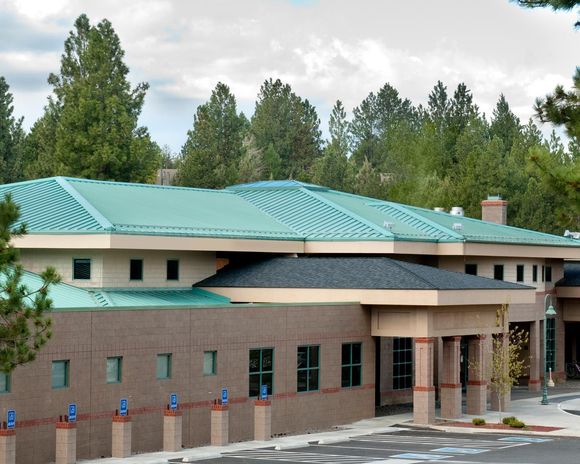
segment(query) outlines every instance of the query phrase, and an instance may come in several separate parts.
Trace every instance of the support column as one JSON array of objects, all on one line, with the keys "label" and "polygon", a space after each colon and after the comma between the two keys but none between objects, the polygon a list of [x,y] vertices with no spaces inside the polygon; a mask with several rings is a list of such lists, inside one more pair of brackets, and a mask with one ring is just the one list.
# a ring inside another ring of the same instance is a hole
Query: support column
[{"label": "support column", "polygon": [[182,412],[178,410],[165,409],[164,414],[163,441],[163,450],[169,452],[181,451],[182,447]]},{"label": "support column", "polygon": [[529,343],[530,349],[530,367],[528,387],[529,391],[537,392],[541,390],[541,381],[540,377],[541,367],[540,360],[541,356],[540,333],[540,321],[532,321],[530,324]]},{"label": "support column", "polygon": [[441,392],[441,417],[451,419],[461,417],[462,413],[461,401],[462,399],[461,393],[460,370],[460,348],[461,336],[443,338],[443,362]]},{"label": "support column", "polygon": [[56,464],[76,464],[76,423],[74,422],[60,421],[56,423]]},{"label": "support column", "polygon": [[413,388],[413,419],[415,423],[424,424],[428,424],[434,422],[435,418],[435,389],[433,385],[433,347],[434,339],[430,337],[415,338],[414,356],[415,384]]},{"label": "support column", "polygon": [[[491,397],[491,410],[505,412],[510,408],[511,398],[511,385],[509,391],[505,393],[500,393],[494,388],[492,388]],[[509,369],[509,333],[509,332],[496,334],[497,340],[497,346],[502,352],[503,363],[504,369],[503,368],[504,375],[507,375],[505,371]]]},{"label": "support column", "polygon": [[125,458],[131,455],[132,426],[131,417],[127,416],[114,415],[112,419],[112,457],[121,458]]},{"label": "support column", "polygon": [[14,429],[0,429],[0,464],[15,464],[16,460],[16,433]]},{"label": "support column", "polygon": [[476,415],[485,413],[487,406],[487,382],[485,379],[485,370],[484,351],[485,335],[471,337],[468,342],[468,357],[469,355],[468,370],[467,401],[467,414]]},{"label": "support column", "polygon": [[267,441],[271,439],[271,400],[255,400],[254,417],[254,439],[260,441]]},{"label": "support column", "polygon": [[211,411],[211,446],[223,446],[229,444],[229,410],[227,405],[217,404],[213,404]]}]

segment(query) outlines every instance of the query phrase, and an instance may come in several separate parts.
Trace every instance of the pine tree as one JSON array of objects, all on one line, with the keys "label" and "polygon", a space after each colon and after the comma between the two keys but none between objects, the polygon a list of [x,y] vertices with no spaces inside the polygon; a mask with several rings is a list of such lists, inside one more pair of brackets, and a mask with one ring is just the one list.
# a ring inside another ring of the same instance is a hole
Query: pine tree
[{"label": "pine tree", "polygon": [[490,127],[490,131],[491,137],[496,136],[502,140],[506,152],[509,152],[512,148],[515,138],[517,137],[521,130],[519,118],[516,117],[511,110],[508,103],[503,94],[501,94],[492,115],[492,121]]},{"label": "pine tree", "polygon": [[14,370],[18,365],[27,363],[34,360],[38,352],[51,336],[51,319],[47,314],[51,308],[52,302],[48,296],[49,285],[59,282],[59,277],[53,268],[49,268],[41,274],[41,284],[39,288],[31,289],[22,284],[23,269],[18,262],[18,251],[10,244],[14,238],[23,235],[26,231],[24,225],[18,225],[19,208],[8,194],[0,203],[0,313],[1,317],[0,328],[0,371],[8,373]]},{"label": "pine tree", "polygon": [[[160,151],[158,146],[151,141],[146,128],[138,126],[138,119],[142,109],[148,85],[143,82],[132,89],[128,78],[129,68],[123,63],[124,54],[120,41],[110,22],[105,19],[95,26],[91,25],[87,16],[83,14],[75,22],[74,28],[65,42],[65,49],[61,59],[60,73],[49,75],[49,83],[54,87],[54,100],[49,100],[48,111],[54,111],[57,120],[53,153],[46,152],[41,165],[55,161],[51,168],[54,173],[99,179],[136,182],[145,182],[153,179],[160,162]],[[46,126],[53,116],[46,115],[46,120],[41,124]]]},{"label": "pine tree", "polygon": [[0,182],[11,183],[22,179],[25,134],[22,128],[22,118],[16,120],[13,115],[13,96],[9,90],[9,86],[3,76],[0,76]]},{"label": "pine tree", "polygon": [[222,83],[218,83],[212,93],[209,101],[197,108],[194,118],[193,128],[189,131],[187,140],[182,148],[178,171],[178,177],[180,185],[209,188],[222,188],[237,181],[238,175],[237,171],[242,152],[242,144],[247,125],[247,121],[243,114],[238,114],[235,96],[230,91],[229,87]]}]

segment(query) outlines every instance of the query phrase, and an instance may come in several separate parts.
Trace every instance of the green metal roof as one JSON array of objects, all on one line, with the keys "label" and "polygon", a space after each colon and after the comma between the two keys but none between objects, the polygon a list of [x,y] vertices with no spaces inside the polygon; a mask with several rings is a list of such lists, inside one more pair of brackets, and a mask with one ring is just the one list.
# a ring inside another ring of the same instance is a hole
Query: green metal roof
[{"label": "green metal roof", "polygon": [[[221,306],[230,304],[230,299],[202,289],[195,288],[175,289],[160,288],[150,289],[89,289],[76,287],[65,283],[49,285],[48,294],[53,302],[53,309],[57,311],[61,309],[104,309],[127,308],[164,307],[170,308],[175,307]],[[20,282],[32,292],[42,287],[42,280],[38,274],[25,271]]]}]

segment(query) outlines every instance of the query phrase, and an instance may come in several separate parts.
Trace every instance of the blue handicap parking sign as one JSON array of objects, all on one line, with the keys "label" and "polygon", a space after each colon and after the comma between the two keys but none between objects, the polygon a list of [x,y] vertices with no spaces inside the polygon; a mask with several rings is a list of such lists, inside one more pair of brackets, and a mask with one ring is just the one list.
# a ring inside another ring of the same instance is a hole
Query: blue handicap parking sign
[{"label": "blue handicap parking sign", "polygon": [[75,403],[71,403],[73,404],[69,404],[68,409],[68,418],[69,422],[75,422],[77,418],[77,407]]},{"label": "blue handicap parking sign", "polygon": [[122,416],[126,416],[128,411],[128,400],[126,399],[121,399],[120,402],[120,415]]},{"label": "blue handicap parking sign", "polygon": [[227,388],[223,388],[222,390],[221,399],[222,405],[227,405],[229,401],[228,396],[228,390]]},{"label": "blue handicap parking sign", "polygon": [[178,406],[178,402],[177,395],[175,394],[171,394],[170,397],[170,406],[171,410],[176,410]]},{"label": "blue handicap parking sign", "polygon": [[262,385],[261,390],[261,400],[267,400],[268,396],[268,389],[267,385]]},{"label": "blue handicap parking sign", "polygon": [[14,410],[8,410],[7,413],[7,428],[10,429],[11,429],[15,428],[16,418],[16,414]]}]

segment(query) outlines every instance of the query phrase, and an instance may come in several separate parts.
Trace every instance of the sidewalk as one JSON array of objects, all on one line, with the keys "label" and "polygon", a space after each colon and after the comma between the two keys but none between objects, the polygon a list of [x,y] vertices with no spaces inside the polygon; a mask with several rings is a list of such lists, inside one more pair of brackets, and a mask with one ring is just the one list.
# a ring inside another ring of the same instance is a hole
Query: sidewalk
[{"label": "sidewalk", "polygon": [[[401,430],[395,426],[412,426],[412,412],[368,419],[335,428],[331,431],[275,438],[269,441],[248,441],[230,444],[222,447],[209,446],[187,449],[177,452],[160,452],[135,455],[128,458],[109,458],[78,461],[83,464],[165,464],[171,459],[185,458],[184,462],[193,462],[205,459],[218,458],[223,453],[269,447],[276,447],[276,449],[288,449],[304,447],[313,442],[319,442],[328,444],[347,440],[352,437],[377,433],[386,433]],[[476,433],[480,432],[518,434],[535,434],[559,436],[580,437],[580,381],[575,381],[549,389],[550,405],[540,405],[541,393],[531,393],[523,389],[514,388],[510,410],[502,414],[502,417],[515,416],[527,424],[558,427],[563,429],[552,432],[528,432],[517,429],[509,430],[495,430],[489,429],[456,427],[441,425],[425,426],[428,428],[457,433]],[[481,417],[491,424],[500,422],[500,413],[488,410],[485,415],[473,416],[465,415],[459,421],[470,422],[473,417]],[[577,415],[565,411],[577,412]]]}]

